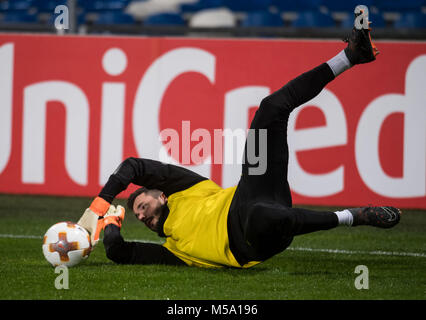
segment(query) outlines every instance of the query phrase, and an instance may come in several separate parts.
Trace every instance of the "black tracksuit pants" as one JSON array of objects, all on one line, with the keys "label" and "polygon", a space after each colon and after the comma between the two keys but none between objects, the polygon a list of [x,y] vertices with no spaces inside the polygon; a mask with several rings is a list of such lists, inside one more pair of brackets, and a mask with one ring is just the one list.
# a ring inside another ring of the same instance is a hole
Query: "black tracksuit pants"
[{"label": "black tracksuit pants", "polygon": [[266,129],[267,143],[266,172],[260,175],[252,174],[249,170],[255,168],[258,164],[251,165],[247,155],[247,143],[253,143],[257,155],[259,150],[259,139],[247,140],[244,153],[245,160],[242,167],[242,175],[230,208],[228,220],[228,231],[230,242],[230,248],[238,262],[243,265],[249,261],[263,261],[284,250],[289,246],[294,236],[311,232],[333,228],[338,225],[337,216],[332,212],[321,212],[304,209],[292,208],[292,199],[287,177],[288,163],[287,126],[288,119],[292,110],[315,97],[335,77],[329,66],[324,63],[319,66],[293,79],[280,89],[263,99],[250,127],[254,136],[259,137],[260,129]]}]

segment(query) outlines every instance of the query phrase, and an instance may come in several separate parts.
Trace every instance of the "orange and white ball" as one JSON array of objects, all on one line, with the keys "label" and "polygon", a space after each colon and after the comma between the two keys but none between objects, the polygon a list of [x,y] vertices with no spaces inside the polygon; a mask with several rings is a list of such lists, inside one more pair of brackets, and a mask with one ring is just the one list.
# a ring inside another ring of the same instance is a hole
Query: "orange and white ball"
[{"label": "orange and white ball", "polygon": [[64,265],[68,267],[74,266],[78,264],[89,256],[92,248],[89,233],[84,228],[73,222],[59,222],[50,227],[44,235],[42,249],[43,249],[43,253],[47,261],[53,266]]}]

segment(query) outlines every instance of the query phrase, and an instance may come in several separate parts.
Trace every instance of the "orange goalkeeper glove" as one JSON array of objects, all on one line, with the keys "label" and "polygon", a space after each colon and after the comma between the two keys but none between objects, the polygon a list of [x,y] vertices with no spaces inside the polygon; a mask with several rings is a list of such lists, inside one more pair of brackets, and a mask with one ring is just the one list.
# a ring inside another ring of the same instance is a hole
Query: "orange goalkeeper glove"
[{"label": "orange goalkeeper glove", "polygon": [[104,229],[108,224],[113,224],[121,228],[125,215],[125,208],[119,205],[115,208],[112,204],[110,208],[104,217]]},{"label": "orange goalkeeper glove", "polygon": [[91,204],[89,208],[86,209],[80,220],[76,223],[86,229],[90,234],[91,243],[93,249],[99,240],[99,236],[102,229],[103,229],[103,225],[104,221],[103,217],[106,213],[110,207],[110,203],[100,197],[96,197]]}]

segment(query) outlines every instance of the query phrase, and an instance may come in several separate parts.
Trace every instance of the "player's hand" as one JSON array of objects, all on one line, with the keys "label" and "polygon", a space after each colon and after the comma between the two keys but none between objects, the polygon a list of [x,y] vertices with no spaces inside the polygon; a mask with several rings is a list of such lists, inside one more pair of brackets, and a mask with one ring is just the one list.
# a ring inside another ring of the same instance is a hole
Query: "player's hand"
[{"label": "player's hand", "polygon": [[96,244],[99,240],[99,236],[102,229],[103,229],[103,225],[104,221],[103,217],[107,212],[110,207],[110,203],[100,197],[96,197],[89,207],[85,211],[80,219],[77,223],[79,225],[86,229],[90,234],[91,243],[93,249]]},{"label": "player's hand", "polygon": [[125,215],[125,208],[119,205],[115,208],[115,207],[111,205],[110,208],[104,217],[104,227],[110,224],[113,224],[121,228]]}]

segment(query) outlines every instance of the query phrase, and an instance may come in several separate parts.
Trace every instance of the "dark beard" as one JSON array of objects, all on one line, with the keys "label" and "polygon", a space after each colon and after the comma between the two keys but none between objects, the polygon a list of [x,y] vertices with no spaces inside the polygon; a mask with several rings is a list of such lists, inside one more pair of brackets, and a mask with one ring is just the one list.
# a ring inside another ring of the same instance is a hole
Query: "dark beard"
[{"label": "dark beard", "polygon": [[165,222],[169,214],[169,209],[166,203],[165,205],[161,205],[160,210],[161,210],[158,221],[155,227],[155,230],[160,237],[166,237],[166,236],[163,229],[164,225]]}]

